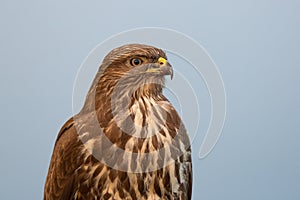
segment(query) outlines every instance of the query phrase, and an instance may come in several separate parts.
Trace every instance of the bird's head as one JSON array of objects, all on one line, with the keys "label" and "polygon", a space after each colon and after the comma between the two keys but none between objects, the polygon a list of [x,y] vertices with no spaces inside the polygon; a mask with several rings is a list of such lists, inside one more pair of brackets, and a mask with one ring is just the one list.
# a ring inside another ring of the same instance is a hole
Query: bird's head
[{"label": "bird's head", "polygon": [[112,87],[110,86],[124,87],[128,90],[129,89],[135,89],[138,93],[146,95],[156,94],[161,93],[163,87],[165,82],[164,75],[170,75],[172,80],[173,74],[172,67],[167,60],[165,52],[160,49],[151,46],[139,44],[129,44],[117,48],[111,51],[104,59],[99,71],[102,76],[99,83],[103,86]]}]

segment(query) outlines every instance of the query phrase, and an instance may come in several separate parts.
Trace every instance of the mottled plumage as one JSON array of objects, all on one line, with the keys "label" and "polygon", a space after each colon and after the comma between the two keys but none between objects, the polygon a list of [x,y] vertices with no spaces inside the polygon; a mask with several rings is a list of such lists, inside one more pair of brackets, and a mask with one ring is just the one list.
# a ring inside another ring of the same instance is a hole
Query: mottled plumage
[{"label": "mottled plumage", "polygon": [[154,47],[138,44],[130,44],[114,49],[105,57],[93,82],[81,111],[66,122],[58,134],[50,164],[44,191],[44,199],[126,199],[130,200],[163,199],[191,199],[192,185],[192,169],[190,144],[188,136],[179,116],[171,104],[162,93],[165,79],[164,75],[173,75],[171,65],[167,62],[165,53],[161,50]]}]

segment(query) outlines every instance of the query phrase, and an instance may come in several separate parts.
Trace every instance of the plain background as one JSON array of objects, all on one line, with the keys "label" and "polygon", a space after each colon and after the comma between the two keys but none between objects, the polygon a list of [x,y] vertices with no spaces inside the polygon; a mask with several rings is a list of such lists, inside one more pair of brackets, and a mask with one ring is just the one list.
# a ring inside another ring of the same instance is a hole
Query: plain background
[{"label": "plain background", "polygon": [[231,1],[161,1],[155,0],[142,2],[137,0],[117,1],[40,1],[36,0],[20,1],[0,0],[0,7],[0,67],[0,89],[1,93],[0,110],[1,135],[0,146],[0,199],[42,199],[44,183],[56,135],[62,125],[72,114],[72,93],[73,85],[78,68],[91,49],[108,37],[121,31],[137,27],[154,26],[170,28],[186,33],[205,47],[218,66],[223,77],[227,93],[227,117],[222,136],[211,154],[203,160],[197,159],[199,141],[194,141],[194,188],[193,199],[214,200],[249,200],[282,199],[295,200],[300,199],[300,122],[300,96],[299,92],[300,78],[300,67],[299,44],[300,26],[299,1],[293,0],[281,1],[277,0]]}]

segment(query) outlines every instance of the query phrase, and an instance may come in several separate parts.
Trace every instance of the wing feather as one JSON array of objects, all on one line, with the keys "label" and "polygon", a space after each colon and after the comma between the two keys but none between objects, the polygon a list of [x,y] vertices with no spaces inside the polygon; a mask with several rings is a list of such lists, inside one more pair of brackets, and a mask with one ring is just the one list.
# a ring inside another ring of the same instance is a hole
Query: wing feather
[{"label": "wing feather", "polygon": [[75,179],[74,174],[75,171],[78,167],[79,163],[78,155],[80,155],[80,148],[82,144],[81,141],[79,141],[74,122],[73,118],[72,118],[66,122],[61,129],[56,140],[49,168],[44,190],[44,200],[57,199],[71,199],[74,195],[75,191],[74,184]]}]

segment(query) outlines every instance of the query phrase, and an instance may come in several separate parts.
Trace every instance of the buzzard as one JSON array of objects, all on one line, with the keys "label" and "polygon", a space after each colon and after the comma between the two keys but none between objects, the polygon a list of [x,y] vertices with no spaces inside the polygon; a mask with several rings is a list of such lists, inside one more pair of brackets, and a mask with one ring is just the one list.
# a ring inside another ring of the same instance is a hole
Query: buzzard
[{"label": "buzzard", "polygon": [[136,200],[177,199],[185,200],[191,199],[192,187],[192,169],[190,144],[187,132],[178,114],[167,98],[162,94],[165,82],[165,75],[173,76],[172,66],[168,62],[164,51],[155,47],[141,44],[129,44],[114,49],[104,58],[87,95],[82,110],[65,123],[58,134],[55,144],[44,189],[44,200],[65,199],[79,200],[84,199],[121,199]]}]

